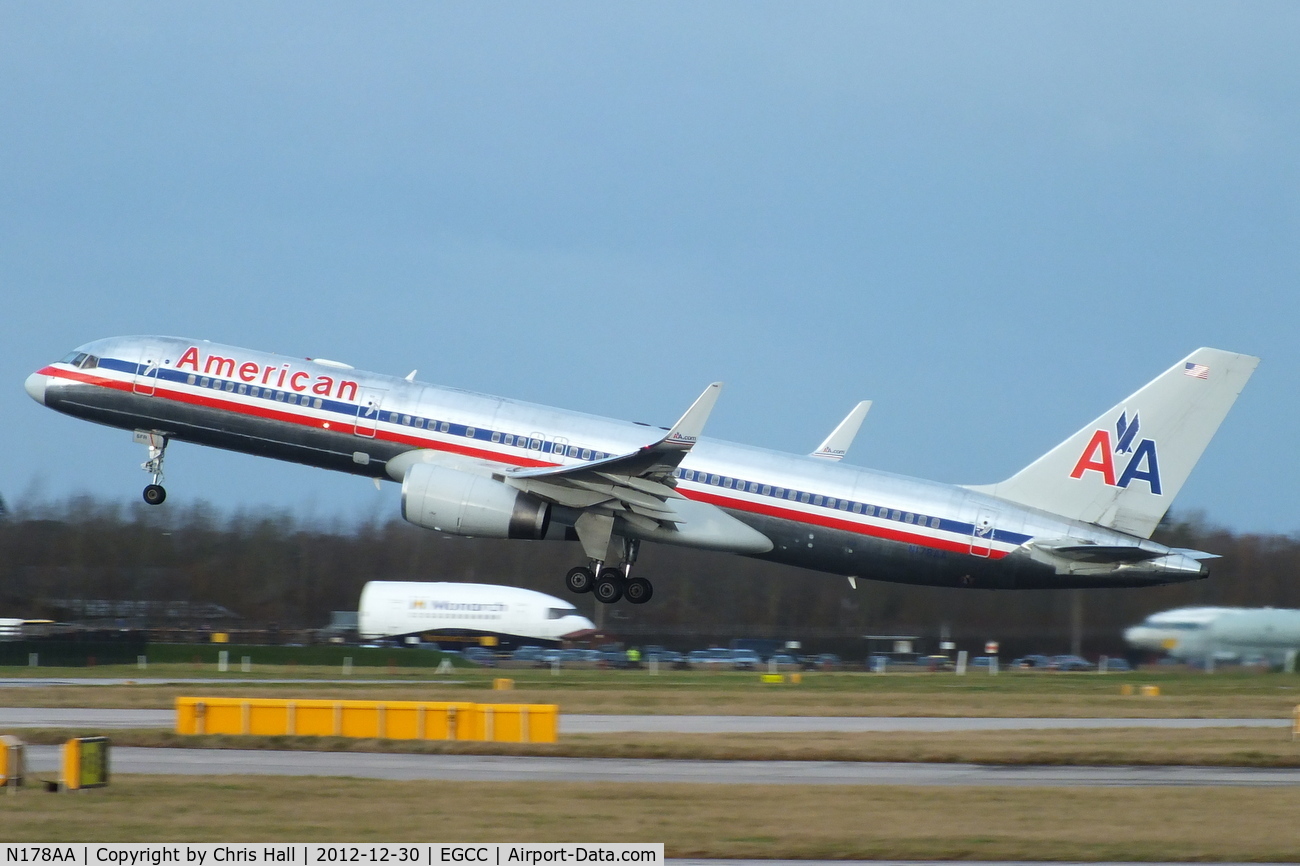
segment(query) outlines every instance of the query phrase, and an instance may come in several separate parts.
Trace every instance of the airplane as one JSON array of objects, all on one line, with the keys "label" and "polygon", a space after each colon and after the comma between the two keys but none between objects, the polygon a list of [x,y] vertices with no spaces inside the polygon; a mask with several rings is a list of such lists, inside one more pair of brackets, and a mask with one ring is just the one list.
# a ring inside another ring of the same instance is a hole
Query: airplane
[{"label": "airplane", "polygon": [[503,586],[466,583],[387,581],[369,581],[362,588],[358,612],[358,632],[364,638],[396,637],[428,633],[490,635],[555,642],[577,638],[594,631],[595,626],[569,603],[533,590]]},{"label": "airplane", "polygon": [[[1204,578],[1215,554],[1160,545],[1149,538],[1259,362],[1255,357],[1209,348],[1196,350],[1009,479],[990,485],[951,485],[701,437],[722,385],[711,383],[672,427],[658,428],[435,385],[359,370],[331,359],[299,359],[191,339],[149,336],[110,338],[88,343],[27,377],[25,388],[36,401],[65,414],[132,432],[147,449],[145,502],[161,505],[164,456],[170,441],[183,441],[296,462],[400,483],[403,519],[447,535],[580,542],[586,561],[564,575],[571,593],[592,592],[599,602],[646,603],[654,592],[649,579],[631,574],[643,540],[737,554],[844,576],[931,586],[1010,589],[1148,586]],[[846,436],[831,434],[827,451],[847,450]]]},{"label": "airplane", "polygon": [[1231,661],[1258,655],[1275,665],[1292,665],[1300,648],[1300,610],[1273,608],[1213,607],[1187,607],[1158,612],[1148,617],[1140,624],[1124,630],[1125,641],[1133,648],[1153,652],[1165,652],[1172,658],[1182,661],[1212,664],[1216,661]]}]

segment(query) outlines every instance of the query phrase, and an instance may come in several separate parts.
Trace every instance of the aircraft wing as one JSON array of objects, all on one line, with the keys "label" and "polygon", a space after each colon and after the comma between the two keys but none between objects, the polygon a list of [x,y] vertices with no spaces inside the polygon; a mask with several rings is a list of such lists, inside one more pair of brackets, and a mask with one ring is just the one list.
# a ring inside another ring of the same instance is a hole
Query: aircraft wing
[{"label": "aircraft wing", "polygon": [[619,517],[634,527],[648,532],[673,526],[679,521],[678,512],[668,501],[685,498],[675,490],[675,470],[698,439],[720,393],[722,383],[711,383],[664,437],[633,452],[575,466],[547,467],[504,471],[500,476],[506,484],[556,504]]},{"label": "aircraft wing", "polygon": [[872,405],[872,401],[863,401],[857,404],[854,408],[817,449],[808,456],[837,461],[842,459],[855,438],[867,413]]}]

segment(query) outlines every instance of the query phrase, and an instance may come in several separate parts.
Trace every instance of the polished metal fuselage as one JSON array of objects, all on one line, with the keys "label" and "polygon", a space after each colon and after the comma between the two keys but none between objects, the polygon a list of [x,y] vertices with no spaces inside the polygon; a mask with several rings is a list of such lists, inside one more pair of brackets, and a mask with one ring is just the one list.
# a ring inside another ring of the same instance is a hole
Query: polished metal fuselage
[{"label": "polished metal fuselage", "polygon": [[[387,462],[413,449],[431,449],[453,459],[508,467],[572,465],[634,451],[662,438],[662,429],[357,370],[333,363],[292,358],[201,341],[162,337],[124,337],[97,341],[78,348],[99,362],[88,370],[63,362],[43,368],[43,403],[61,412],[117,428],[162,432],[169,438],[378,478],[389,478]],[[757,557],[834,574],[925,585],[1011,589],[1148,585],[1203,576],[1119,568],[1067,574],[1029,553],[1033,539],[1068,539],[1101,545],[1134,545],[1144,541],[1100,526],[1073,521],[964,488],[702,437],[685,458],[678,473],[677,490],[687,498],[717,506],[770,538],[773,547]],[[558,537],[565,537],[566,510],[557,508]]]}]

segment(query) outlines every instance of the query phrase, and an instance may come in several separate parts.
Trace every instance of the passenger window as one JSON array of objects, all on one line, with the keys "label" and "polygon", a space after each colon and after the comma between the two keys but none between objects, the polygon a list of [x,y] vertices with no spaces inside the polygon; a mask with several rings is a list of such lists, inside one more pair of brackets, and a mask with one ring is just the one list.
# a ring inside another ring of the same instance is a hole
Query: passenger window
[{"label": "passenger window", "polygon": [[494,443],[499,443],[501,440],[501,432],[493,432],[491,435],[491,441]]},{"label": "passenger window", "polygon": [[408,426],[411,424],[411,416],[405,414],[401,416],[401,424]]},{"label": "passenger window", "polygon": [[284,392],[279,392],[277,391],[275,395],[276,401],[280,402],[284,402],[285,396]]},{"label": "passenger window", "polygon": [[709,483],[716,486],[720,484],[720,477],[716,475],[711,475],[709,479]]},{"label": "passenger window", "polygon": [[931,528],[939,528],[940,524],[940,520],[936,517],[932,517],[930,520],[930,524]]},{"label": "passenger window", "polygon": [[810,502],[810,494],[805,492],[801,494],[799,501],[806,503]]},{"label": "passenger window", "polygon": [[476,429],[472,427],[467,427],[466,430],[465,435],[470,438],[475,438],[476,434]]},{"label": "passenger window", "polygon": [[904,514],[904,522],[909,524],[913,523],[914,517],[912,513],[908,512]]},{"label": "passenger window", "polygon": [[765,496],[770,495],[772,490],[771,485],[763,485],[761,489],[761,494]]},{"label": "passenger window", "polygon": [[540,450],[542,445],[542,441],[538,439],[532,438],[529,441],[529,446],[530,450],[536,451]]},{"label": "passenger window", "polygon": [[320,398],[315,398],[312,402],[314,408],[318,409],[322,408],[323,404],[323,400]]},{"label": "passenger window", "polygon": [[901,515],[898,510],[894,510],[892,513],[891,519],[896,520],[894,521],[900,520]]},{"label": "passenger window", "polygon": [[861,503],[854,503],[852,507],[853,513],[861,513],[862,509]]},{"label": "passenger window", "polygon": [[733,479],[729,477],[724,479],[723,486],[729,489],[733,487]]},{"label": "passenger window", "polygon": [[414,420],[414,427],[422,429],[424,426],[424,419],[420,417],[416,417]]},{"label": "passenger window", "polygon": [[229,392],[233,392],[235,389],[235,382],[227,382],[225,386],[225,391]]},{"label": "passenger window", "polygon": [[504,438],[504,444],[509,445],[514,445],[514,438],[513,434],[506,434]]},{"label": "passenger window", "polygon": [[448,422],[440,422],[439,427],[439,432],[446,433],[450,431],[450,426]]},{"label": "passenger window", "polygon": [[242,395],[247,393],[247,386],[241,383],[238,388],[238,393]]},{"label": "passenger window", "polygon": [[830,508],[834,508],[836,505],[836,499],[831,497],[827,497],[826,502],[826,507]]},{"label": "passenger window", "polygon": [[260,397],[260,389],[257,387],[251,387],[250,392],[251,396],[256,397]]},{"label": "passenger window", "polygon": [[193,374],[188,374],[186,382],[189,385],[194,385],[196,382],[196,376]]},{"label": "passenger window", "polygon": [[581,454],[581,458],[588,461],[591,457],[591,453],[592,453],[590,449],[582,449]]},{"label": "passenger window", "polygon": [[210,383],[210,379],[207,377],[203,377],[200,381],[201,387],[209,387]]},{"label": "passenger window", "polygon": [[865,508],[865,514],[868,516],[875,516],[875,506],[871,505],[867,505]]}]

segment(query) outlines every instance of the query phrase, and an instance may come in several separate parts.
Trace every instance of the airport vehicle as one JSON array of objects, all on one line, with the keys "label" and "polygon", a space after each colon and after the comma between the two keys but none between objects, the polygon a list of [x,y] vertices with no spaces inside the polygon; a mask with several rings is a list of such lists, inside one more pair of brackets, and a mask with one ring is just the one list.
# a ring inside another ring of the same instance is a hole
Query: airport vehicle
[{"label": "airport vehicle", "polygon": [[[953,661],[948,655],[935,655],[919,656],[914,660],[914,664],[929,671],[949,671],[955,668]],[[816,667],[815,663],[810,660],[809,667]]]},{"label": "airport vehicle", "polygon": [[654,594],[651,582],[631,573],[643,540],[762,558],[848,577],[940,586],[1005,589],[1142,586],[1204,578],[1210,553],[1170,548],[1148,539],[1258,363],[1258,358],[1209,348],[1197,350],[1009,479],[992,485],[957,486],[847,466],[840,460],[866,409],[859,405],[814,454],[799,456],[701,438],[722,385],[712,383],[673,426],[660,429],[438,386],[362,371],[329,359],[298,359],[195,340],[162,337],[123,337],[91,342],[27,377],[26,390],[39,402],[64,414],[128,430],[148,449],[146,502],[163,503],[163,462],[169,442],[191,442],[400,482],[402,515],[408,521],[446,534],[497,538],[579,540],[586,560],[564,576],[570,592],[593,592],[599,601],[645,603]]},{"label": "airport vehicle", "polygon": [[1155,613],[1125,631],[1125,640],[1132,648],[1153,652],[1163,652],[1177,661],[1204,664],[1210,661],[1235,661],[1247,656],[1262,656],[1272,665],[1285,664],[1289,655],[1293,660],[1300,647],[1300,610],[1276,608],[1210,607],[1184,607]]},{"label": "airport vehicle", "polygon": [[[362,589],[358,613],[358,632],[364,638],[433,634],[477,635],[538,640],[556,642],[583,636],[594,631],[594,623],[579,614],[572,604],[536,591],[513,587],[467,583],[389,581],[369,581]],[[523,658],[531,654],[525,647]]]}]

